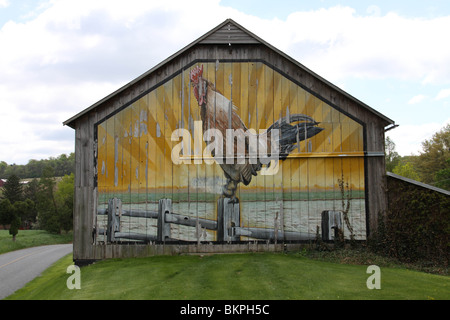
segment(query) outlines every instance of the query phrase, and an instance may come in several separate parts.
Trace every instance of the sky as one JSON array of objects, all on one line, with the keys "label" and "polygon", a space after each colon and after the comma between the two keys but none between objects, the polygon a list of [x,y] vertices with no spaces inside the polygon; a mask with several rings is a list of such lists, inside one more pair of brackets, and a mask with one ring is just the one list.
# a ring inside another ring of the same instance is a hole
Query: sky
[{"label": "sky", "polygon": [[152,1],[142,0],[0,0],[0,160],[12,164],[25,164],[32,159],[39,160],[74,152],[75,130],[63,125],[65,121],[136,78],[229,18],[235,21],[330,82],[394,121],[400,126],[385,133],[395,142],[397,152],[402,156],[419,154],[422,150],[422,143],[450,122],[450,47],[448,39],[450,28],[450,0],[409,1],[385,0],[357,1],[307,0],[259,0],[255,1],[229,0]]}]

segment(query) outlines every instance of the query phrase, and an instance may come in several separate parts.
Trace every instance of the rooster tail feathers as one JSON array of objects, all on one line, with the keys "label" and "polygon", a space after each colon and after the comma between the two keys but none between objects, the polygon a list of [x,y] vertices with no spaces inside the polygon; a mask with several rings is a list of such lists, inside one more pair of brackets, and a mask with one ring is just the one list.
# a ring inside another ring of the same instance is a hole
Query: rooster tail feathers
[{"label": "rooster tail feathers", "polygon": [[280,129],[284,126],[291,126],[291,124],[302,121],[303,122],[308,123],[319,124],[311,117],[306,115],[300,114],[294,114],[281,118],[272,124],[268,129],[269,132],[272,129]]},{"label": "rooster tail feathers", "polygon": [[320,124],[309,116],[301,114],[293,114],[286,117],[282,117],[270,126],[267,131],[269,132],[274,129],[280,130],[278,139],[279,147],[279,159],[284,160],[297,147],[299,142],[310,138],[321,132],[323,128],[316,126]]}]

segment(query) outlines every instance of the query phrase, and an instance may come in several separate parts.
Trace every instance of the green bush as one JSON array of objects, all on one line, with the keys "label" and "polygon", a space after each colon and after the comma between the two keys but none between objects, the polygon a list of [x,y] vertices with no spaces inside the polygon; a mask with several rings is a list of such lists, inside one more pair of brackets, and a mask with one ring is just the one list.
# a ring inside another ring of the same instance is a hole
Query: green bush
[{"label": "green bush", "polygon": [[370,243],[375,250],[405,262],[420,262],[448,267],[450,242],[449,238],[450,230],[450,196],[393,178],[388,178],[388,210],[380,221],[377,233]]}]

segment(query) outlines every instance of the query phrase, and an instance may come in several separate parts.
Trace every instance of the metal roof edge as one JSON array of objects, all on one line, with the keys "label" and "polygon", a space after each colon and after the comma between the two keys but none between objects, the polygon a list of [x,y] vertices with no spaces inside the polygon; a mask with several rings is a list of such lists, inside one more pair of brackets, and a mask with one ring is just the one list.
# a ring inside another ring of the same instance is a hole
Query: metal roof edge
[{"label": "metal roof edge", "polygon": [[438,192],[445,194],[450,196],[450,191],[426,184],[412,179],[408,178],[389,172],[387,172],[387,176],[397,179],[425,188]]}]

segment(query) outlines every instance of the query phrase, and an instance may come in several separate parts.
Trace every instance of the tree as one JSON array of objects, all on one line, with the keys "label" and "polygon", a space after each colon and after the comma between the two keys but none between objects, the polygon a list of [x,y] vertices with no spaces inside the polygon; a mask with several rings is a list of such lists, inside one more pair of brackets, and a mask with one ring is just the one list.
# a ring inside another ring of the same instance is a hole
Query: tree
[{"label": "tree", "polygon": [[8,167],[8,164],[4,161],[0,161],[0,176],[3,176],[7,167]]},{"label": "tree", "polygon": [[[29,212],[28,221],[30,223],[34,223],[36,222],[37,212],[37,206],[39,189],[40,185],[38,180],[36,179],[32,179],[24,188],[24,198],[28,200],[32,201],[33,205]],[[27,224],[27,220],[23,220],[26,222]]]},{"label": "tree", "polygon": [[13,239],[11,240],[15,241],[16,240],[16,236],[21,225],[21,221],[20,217],[15,214],[14,215],[10,225],[9,234],[12,235]]},{"label": "tree", "polygon": [[436,173],[435,178],[435,186],[443,189],[450,190],[450,159],[447,159],[446,164],[446,168],[440,170]]},{"label": "tree", "polygon": [[430,140],[425,140],[422,144],[423,152],[418,156],[417,163],[418,172],[421,177],[423,182],[433,184],[436,182],[436,175],[438,172],[447,168],[450,157],[450,124],[448,124],[438,132],[434,134]]},{"label": "tree", "polygon": [[6,225],[11,224],[11,222],[13,218],[14,213],[13,208],[9,199],[4,199],[0,200],[0,223],[6,230]]},{"label": "tree", "polygon": [[68,156],[64,153],[56,158],[52,157],[48,159],[36,160],[32,159],[25,165],[18,165],[14,164],[10,165],[3,161],[0,161],[0,178],[6,178],[11,175],[14,174],[18,176],[23,179],[26,178],[36,178],[41,177],[45,167],[49,166],[53,168],[55,176],[63,176],[67,174],[73,173],[75,168],[75,155],[76,154],[72,153]]},{"label": "tree", "polygon": [[60,227],[58,221],[58,210],[55,198],[55,183],[53,175],[53,167],[47,166],[43,171],[43,175],[39,182],[39,191],[37,195],[37,208],[38,214],[37,218],[39,225],[39,227],[50,232],[55,233],[60,233]]},{"label": "tree", "polygon": [[58,184],[56,184],[53,174],[53,168],[47,167],[44,171],[43,175],[39,182],[39,190],[37,194],[37,201],[36,206],[38,213],[38,219],[39,227],[53,233],[61,233],[62,230],[67,231],[72,230],[73,222],[73,207],[74,185],[74,173],[64,176]]},{"label": "tree", "polygon": [[59,183],[58,183],[56,192],[55,193],[55,197],[57,205],[58,206],[60,227],[63,230],[68,231],[72,230],[73,224],[73,215],[74,181],[74,174],[72,173],[69,175],[65,175]]},{"label": "tree", "polygon": [[3,187],[3,197],[9,200],[11,204],[13,204],[17,201],[21,201],[23,198],[23,190],[22,185],[18,176],[14,174],[12,174],[7,180]]},{"label": "tree", "polygon": [[396,145],[395,144],[390,138],[391,137],[386,137],[385,142],[385,155],[386,169],[388,172],[392,172],[395,166],[398,164],[400,157],[398,153],[395,150]]},{"label": "tree", "polygon": [[22,221],[18,213],[18,209],[20,206],[21,201],[17,201],[13,206],[9,200],[9,199],[5,198],[5,199],[0,200],[0,222],[6,229],[6,225],[10,224],[9,232],[13,237],[13,241],[15,241],[16,236],[21,225]]},{"label": "tree", "polygon": [[401,164],[401,163],[396,166],[395,167],[392,171],[394,173],[404,177],[418,181],[420,181],[420,178],[418,174],[415,170],[413,166],[410,162],[406,162],[405,164]]},{"label": "tree", "polygon": [[23,201],[18,201],[13,205],[15,214],[19,219],[20,217],[20,225],[25,225],[25,227],[27,227],[31,226],[31,223],[35,222],[36,218],[36,215],[35,204],[31,199],[27,199]]}]

